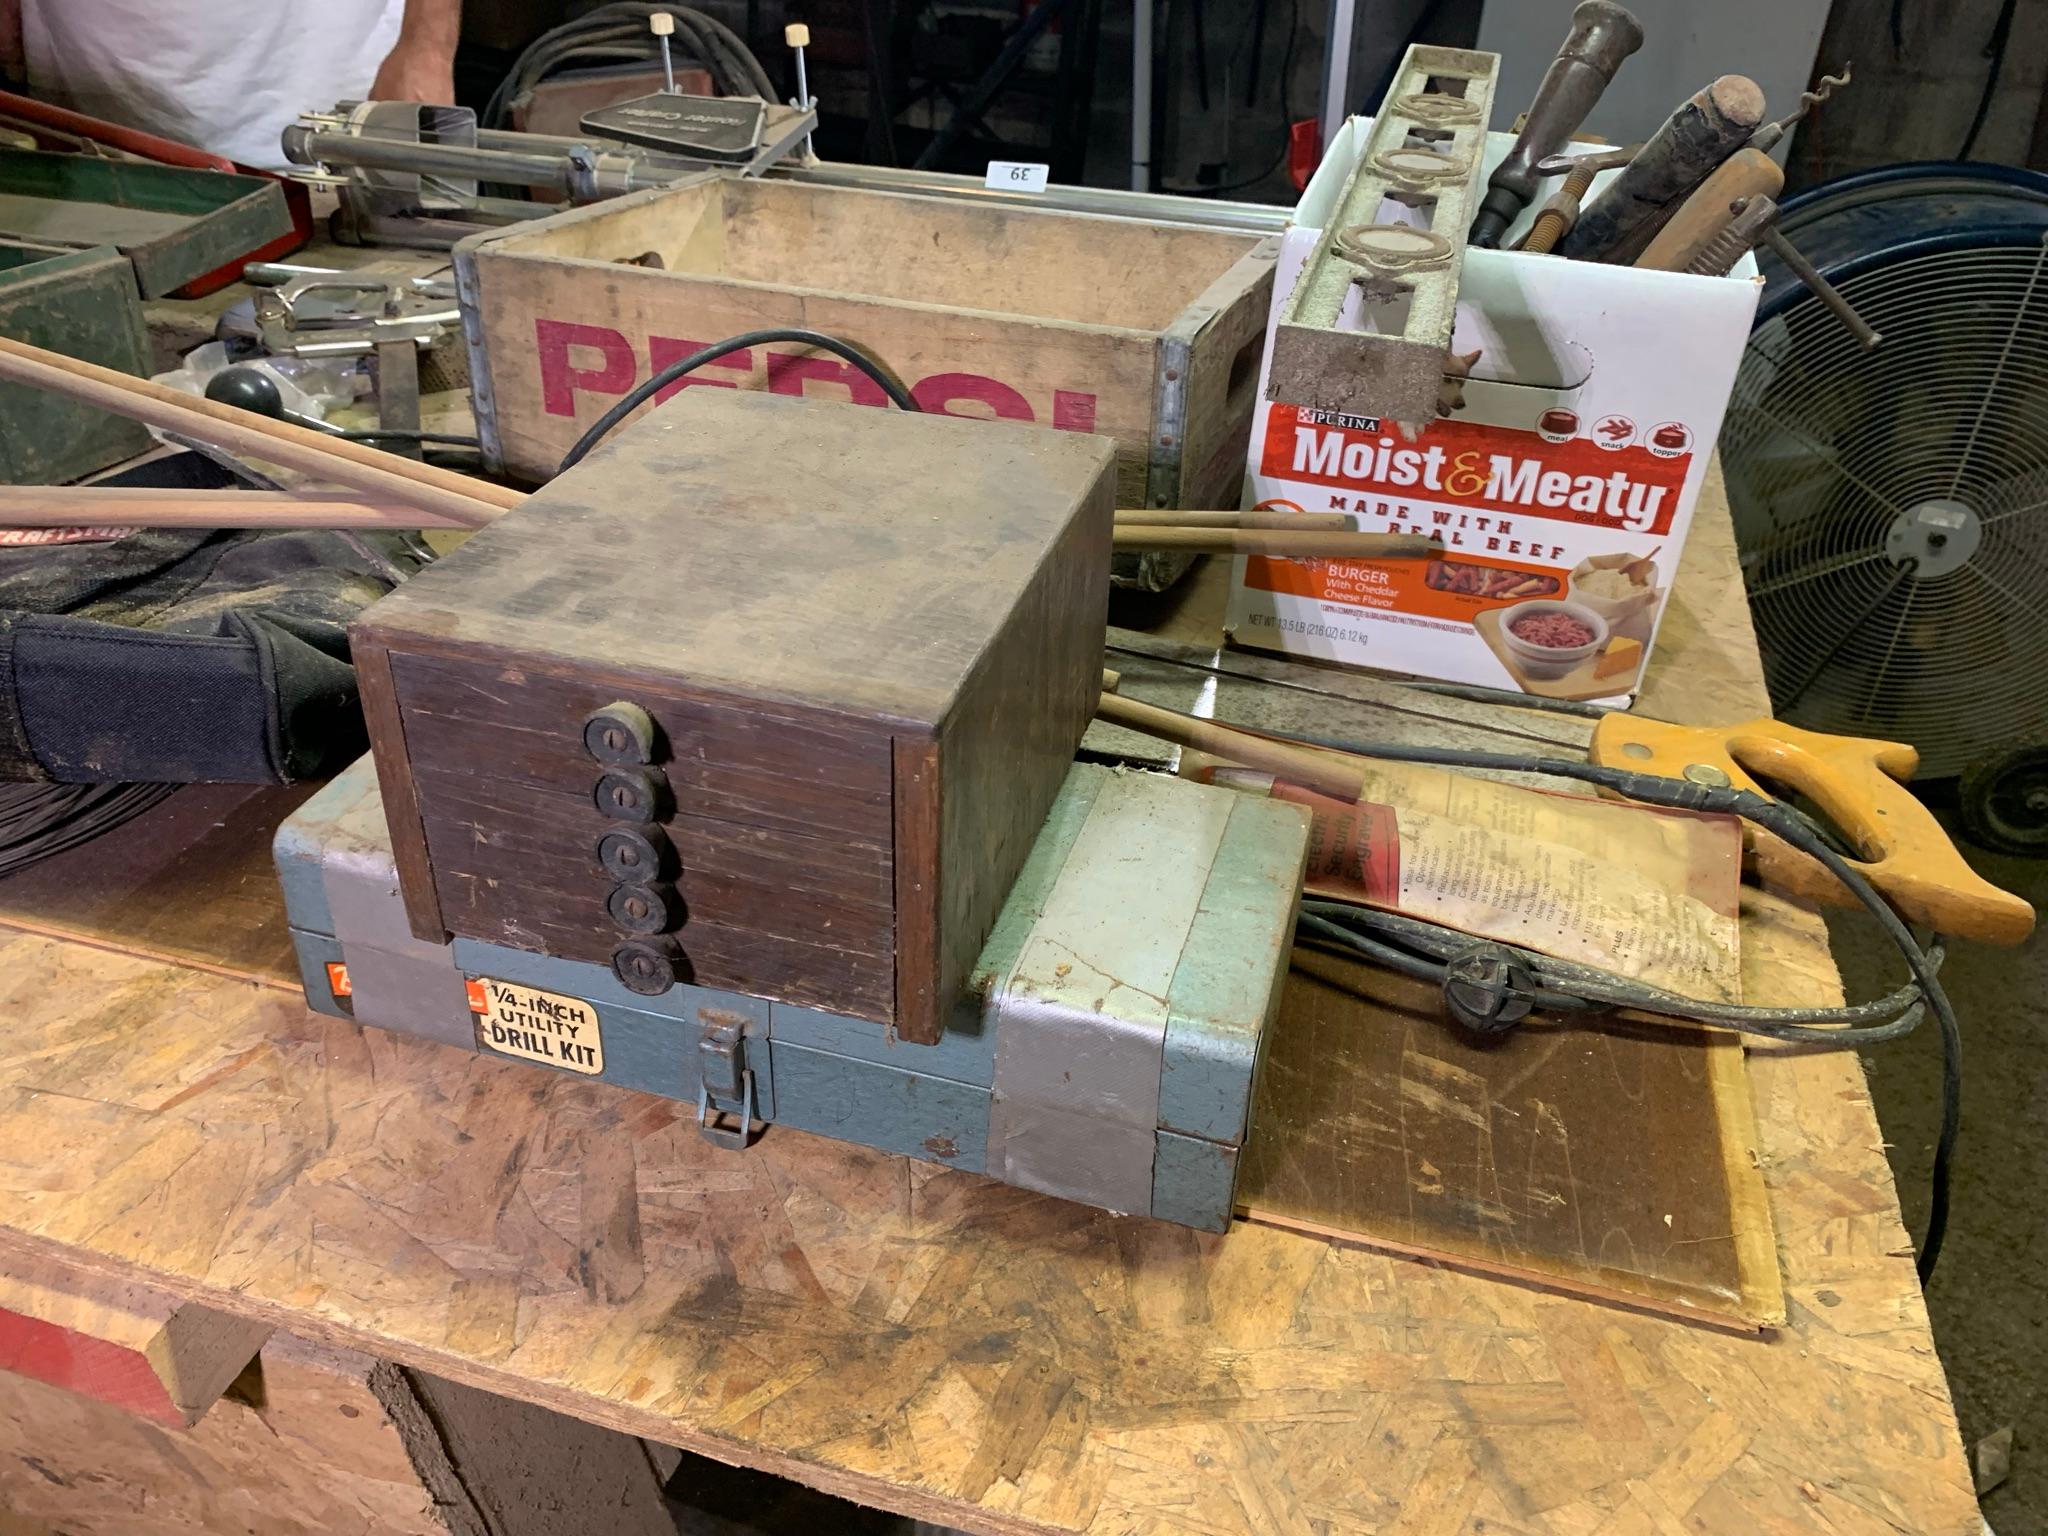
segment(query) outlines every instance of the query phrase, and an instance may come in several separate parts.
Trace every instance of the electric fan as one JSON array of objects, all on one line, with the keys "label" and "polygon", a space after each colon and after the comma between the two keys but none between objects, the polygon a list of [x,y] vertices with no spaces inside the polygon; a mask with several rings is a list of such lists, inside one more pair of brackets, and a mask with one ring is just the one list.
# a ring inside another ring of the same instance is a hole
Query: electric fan
[{"label": "electric fan", "polygon": [[1898,166],[1830,183],[1787,202],[1780,227],[1884,338],[1869,351],[1782,267],[1760,253],[1767,284],[1719,442],[1756,632],[1775,713],[1809,729],[1906,741],[1919,749],[1921,778],[1962,776],[1961,806],[1973,839],[2008,851],[2048,852],[2048,177],[1985,165]]}]

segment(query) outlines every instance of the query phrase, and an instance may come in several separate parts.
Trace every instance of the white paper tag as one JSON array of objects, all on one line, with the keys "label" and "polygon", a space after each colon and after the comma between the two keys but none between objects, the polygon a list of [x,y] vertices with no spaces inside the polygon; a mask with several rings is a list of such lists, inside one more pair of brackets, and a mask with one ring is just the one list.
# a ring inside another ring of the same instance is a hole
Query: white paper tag
[{"label": "white paper tag", "polygon": [[991,190],[1006,190],[1042,193],[1047,189],[1049,178],[1049,165],[998,161],[989,163],[984,185]]},{"label": "white paper tag", "polygon": [[598,1015],[594,1007],[584,1000],[489,978],[469,982],[471,1006],[476,1015],[478,1044],[494,1051],[588,1075],[601,1074],[604,1063]]}]

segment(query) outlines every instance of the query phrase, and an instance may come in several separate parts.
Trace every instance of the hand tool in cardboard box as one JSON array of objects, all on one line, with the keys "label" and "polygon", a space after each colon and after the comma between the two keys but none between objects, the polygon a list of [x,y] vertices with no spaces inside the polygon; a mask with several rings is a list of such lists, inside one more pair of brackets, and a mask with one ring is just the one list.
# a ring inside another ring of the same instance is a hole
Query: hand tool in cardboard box
[{"label": "hand tool in cardboard box", "polygon": [[1573,13],[1572,29],[1542,81],[1511,151],[1488,178],[1488,189],[1467,235],[1471,246],[1494,248],[1535,193],[1541,161],[1562,149],[1598,101],[1619,66],[1642,45],[1643,33],[1638,19],[1627,9],[1608,0],[1582,0]]},{"label": "hand tool in cardboard box", "polygon": [[[1368,531],[1427,533],[1441,548],[1429,561],[1277,561],[1250,554],[1236,564],[1225,630],[1232,644],[1553,698],[1622,701],[1635,692],[1667,604],[1668,584],[1697,502],[1758,296],[1745,266],[1718,283],[1496,250],[1467,249],[1458,282],[1454,342],[1459,354],[1479,353],[1448,413],[1406,427],[1365,407],[1365,388],[1331,410],[1295,402],[1275,383],[1282,313],[1276,305],[1248,457],[1253,505],[1269,509],[1347,513]],[[1340,221],[1339,195],[1370,135],[1364,120],[1353,120],[1335,142],[1284,235],[1274,291],[1282,294],[1309,252]],[[1488,165],[1512,149],[1510,134],[1488,136]]]},{"label": "hand tool in cardboard box", "polygon": [[1667,217],[1698,184],[1756,133],[1763,119],[1764,97],[1755,82],[1741,75],[1724,75],[1697,92],[1670,116],[1620,174],[1587,206],[1574,228],[1558,243],[1558,254],[1568,257],[1609,262],[1632,262]]}]

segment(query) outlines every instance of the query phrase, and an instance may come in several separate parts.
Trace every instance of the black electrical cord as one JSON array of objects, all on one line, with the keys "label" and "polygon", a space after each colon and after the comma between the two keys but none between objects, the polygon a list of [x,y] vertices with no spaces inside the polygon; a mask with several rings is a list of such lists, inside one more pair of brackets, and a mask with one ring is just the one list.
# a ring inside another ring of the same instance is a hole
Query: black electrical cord
[{"label": "black electrical cord", "polygon": [[1233,182],[1212,186],[1192,185],[1173,189],[1185,195],[1202,196],[1219,196],[1247,189],[1262,183],[1284,164],[1292,145],[1292,115],[1290,78],[1299,32],[1299,0],[1289,0],[1289,17],[1287,37],[1280,63],[1279,74],[1280,144],[1272,158],[1256,173]]},{"label": "black electrical cord", "polygon": [[83,843],[144,812],[168,796],[178,786],[158,783],[85,784],[35,782],[0,784],[0,876],[11,874],[32,864]]},{"label": "black electrical cord", "polygon": [[[1384,743],[1364,743],[1266,730],[1271,738],[1342,751],[1364,757],[1478,771],[1533,773],[1579,781],[1646,804],[1684,811],[1735,815],[1772,833],[1822,865],[1879,922],[1911,972],[1910,998],[1889,1029],[1860,1033],[1855,1022],[1836,1030],[1814,1029],[1814,1023],[1855,1010],[1763,1010],[1763,1015],[1665,993],[1689,1016],[1752,1033],[1766,1033],[1801,1044],[1859,1045],[1903,1035],[1927,1012],[1935,1017],[1943,1052],[1942,1120],[1935,1149],[1927,1223],[1915,1264],[1923,1286],[1932,1276],[1946,1235],[1954,1150],[1961,1119],[1961,1038],[1959,1022],[1937,975],[1943,951],[1938,939],[1925,950],[1898,914],[1855,866],[1838,853],[1804,812],[1751,790],[1699,784],[1565,758]],[[1640,995],[1656,990],[1587,969],[1584,977],[1536,991],[1596,1006],[1587,985],[1613,996]],[[1336,930],[1347,947],[1360,948],[1345,929],[1311,909],[1311,934],[1329,940],[1324,924]],[[1535,973],[1561,983],[1568,963],[1542,956]],[[1390,945],[1374,944],[1374,958],[1401,953]],[[1423,963],[1410,956],[1399,967],[1416,974],[1410,963]]]},{"label": "black electrical cord", "polygon": [[568,451],[558,467],[558,473],[569,470],[640,405],[683,376],[734,351],[775,342],[798,343],[834,354],[866,374],[901,410],[916,412],[921,409],[908,391],[880,364],[848,343],[816,331],[799,328],[769,328],[733,336],[672,362],[626,394],[589,427]]},{"label": "black electrical cord", "polygon": [[1955,158],[1962,161],[1968,161],[1987,119],[2003,71],[2017,0],[2004,0],[1983,51],[1987,64],[1987,74],[1971,124]]},{"label": "black electrical cord", "polygon": [[[1478,947],[1500,950],[1516,962],[1528,980],[1516,986],[1535,1008],[1548,1012],[1580,1012],[1629,1009],[1766,1038],[1779,1043],[1837,1048],[1882,1043],[1910,1033],[1925,1015],[1925,1000],[1912,982],[1880,998],[1836,1008],[1769,1008],[1688,997],[1598,968],[1494,940],[1486,940],[1403,914],[1330,901],[1304,900],[1300,912],[1309,940],[1365,953],[1403,974],[1438,984],[1458,979],[1450,963]],[[1946,954],[1937,944],[1928,953],[1937,969]]]},{"label": "black electrical cord", "polygon": [[693,59],[706,66],[721,94],[775,99],[776,91],[761,63],[746,42],[713,15],[686,7],[621,0],[592,10],[541,35],[518,56],[492,96],[481,119],[485,127],[503,127],[513,102],[533,89],[552,72],[572,62],[608,62],[655,58],[659,51],[647,19],[658,11],[672,16],[676,25],[673,43],[685,63]]}]

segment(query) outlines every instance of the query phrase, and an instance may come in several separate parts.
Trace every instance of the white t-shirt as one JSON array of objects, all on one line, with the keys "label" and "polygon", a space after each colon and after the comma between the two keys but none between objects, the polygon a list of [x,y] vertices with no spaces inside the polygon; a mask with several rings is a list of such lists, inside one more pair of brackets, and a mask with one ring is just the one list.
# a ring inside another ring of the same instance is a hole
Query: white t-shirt
[{"label": "white t-shirt", "polygon": [[329,109],[340,99],[363,99],[399,34],[405,0],[23,0],[22,32],[32,93],[82,112],[178,140],[256,167],[282,168],[281,133],[304,111]]}]

